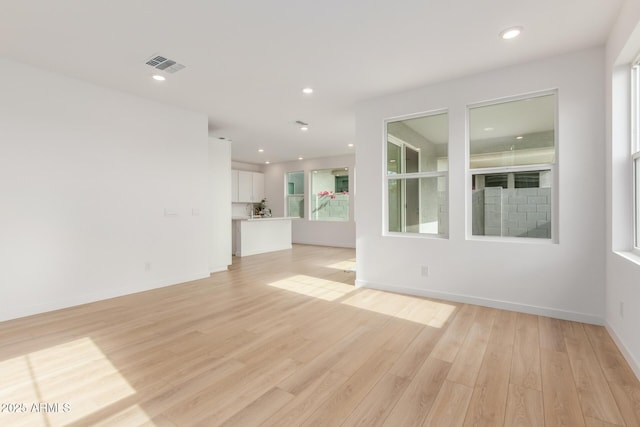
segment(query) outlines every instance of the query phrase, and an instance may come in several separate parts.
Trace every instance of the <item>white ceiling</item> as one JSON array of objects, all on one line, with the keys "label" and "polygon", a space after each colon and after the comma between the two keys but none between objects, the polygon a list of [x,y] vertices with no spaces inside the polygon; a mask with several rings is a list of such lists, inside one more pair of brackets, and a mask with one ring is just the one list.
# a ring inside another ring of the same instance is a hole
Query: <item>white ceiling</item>
[{"label": "white ceiling", "polygon": [[[351,153],[346,144],[354,142],[354,106],[358,101],[482,71],[603,44],[623,0],[325,0],[219,1],[115,0],[100,2],[81,0],[1,0],[0,5],[0,54],[9,58],[105,86],[208,115],[210,135],[231,138],[233,159],[253,163],[274,162]],[[162,83],[151,80],[152,69],[143,62],[157,52],[188,66]],[[513,24],[525,27],[522,37],[511,41],[500,40],[497,33]],[[310,130],[303,134],[294,123],[297,119],[310,123]],[[303,87],[312,86],[316,92],[311,97],[300,93]]]}]

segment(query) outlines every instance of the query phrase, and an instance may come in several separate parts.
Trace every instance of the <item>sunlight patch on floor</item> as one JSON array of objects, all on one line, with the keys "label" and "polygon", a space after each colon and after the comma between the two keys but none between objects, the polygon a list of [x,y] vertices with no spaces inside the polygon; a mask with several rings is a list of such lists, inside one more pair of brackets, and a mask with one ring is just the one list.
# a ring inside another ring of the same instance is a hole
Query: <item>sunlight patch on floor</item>
[{"label": "sunlight patch on floor", "polygon": [[118,413],[108,417],[94,424],[96,427],[101,426],[107,427],[110,426],[140,426],[144,425],[149,426],[157,425],[151,421],[151,420],[147,414],[138,404],[130,406]]},{"label": "sunlight patch on floor", "polygon": [[354,286],[343,283],[305,275],[295,275],[288,278],[266,284],[269,286],[328,301],[333,301],[342,297],[355,290]]},{"label": "sunlight patch on floor", "polygon": [[349,297],[340,303],[409,321],[437,328],[441,328],[455,311],[456,306],[419,297],[409,296],[368,289],[363,289],[359,293]]},{"label": "sunlight patch on floor", "polygon": [[87,416],[131,395],[136,392],[91,339],[86,337],[33,352],[0,362],[0,376],[2,383],[0,390],[0,402],[12,402],[24,405],[19,413],[0,413],[0,425],[66,425]]},{"label": "sunlight patch on floor", "polygon": [[326,266],[326,267],[340,270],[345,271],[355,271],[356,266],[356,262],[355,258],[350,258],[352,259],[345,260],[332,264]]}]

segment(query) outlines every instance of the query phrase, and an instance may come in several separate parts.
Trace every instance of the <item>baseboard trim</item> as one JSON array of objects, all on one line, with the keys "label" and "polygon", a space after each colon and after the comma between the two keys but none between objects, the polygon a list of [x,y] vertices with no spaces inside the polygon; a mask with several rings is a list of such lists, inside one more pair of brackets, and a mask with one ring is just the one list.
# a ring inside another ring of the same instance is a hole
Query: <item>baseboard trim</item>
[{"label": "baseboard trim", "polygon": [[603,325],[604,321],[600,317],[584,313],[574,312],[544,307],[523,304],[466,295],[406,287],[393,286],[360,280],[356,280],[356,287],[366,288],[438,299],[477,305],[519,312],[538,315],[566,320],[598,325]]},{"label": "baseboard trim", "polygon": [[276,247],[264,248],[258,250],[250,251],[241,251],[241,254],[236,254],[236,256],[243,257],[261,254],[281,251],[293,249],[292,248],[291,244],[290,246],[281,247],[283,246]]},{"label": "baseboard trim", "polygon": [[211,274],[220,272],[229,270],[228,269],[228,265],[222,265],[224,266],[210,267],[209,273]]},{"label": "baseboard trim", "polygon": [[640,381],[640,363],[635,359],[630,351],[629,351],[615,331],[615,329],[607,322],[605,322],[605,327],[609,334],[636,376]]},{"label": "baseboard trim", "polygon": [[342,248],[346,248],[355,249],[355,244],[346,244],[331,242],[304,241],[300,240],[299,240],[292,241],[292,244],[296,244],[312,246],[333,247]]},{"label": "baseboard trim", "polygon": [[0,322],[31,316],[91,303],[165,287],[210,277],[208,272],[200,273],[170,278],[135,286],[126,286],[75,296],[57,301],[51,301],[31,306],[16,307],[0,314]]}]

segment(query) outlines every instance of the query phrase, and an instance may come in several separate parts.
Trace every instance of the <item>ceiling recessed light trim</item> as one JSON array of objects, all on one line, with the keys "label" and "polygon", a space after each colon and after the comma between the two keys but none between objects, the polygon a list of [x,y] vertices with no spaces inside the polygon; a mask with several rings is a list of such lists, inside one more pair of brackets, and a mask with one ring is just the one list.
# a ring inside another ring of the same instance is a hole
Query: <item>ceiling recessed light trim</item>
[{"label": "ceiling recessed light trim", "polygon": [[264,149],[258,149],[258,152],[263,153],[264,151]]},{"label": "ceiling recessed light trim", "polygon": [[153,76],[152,74],[152,78],[157,81],[164,81],[167,79],[163,76],[158,74],[154,74]]},{"label": "ceiling recessed light trim", "polygon": [[504,39],[505,40],[510,40],[516,38],[521,35],[522,31],[523,31],[523,27],[519,26],[513,26],[515,27],[510,27],[505,29],[499,33],[500,38]]},{"label": "ceiling recessed light trim", "polygon": [[272,162],[268,161],[263,162],[266,164],[270,164]]},{"label": "ceiling recessed light trim", "polygon": [[310,87],[306,87],[302,89],[302,91],[303,93],[309,95],[307,94],[312,94],[314,91],[314,89]]},{"label": "ceiling recessed light trim", "polygon": [[309,130],[309,127],[307,126],[301,126],[300,129],[301,131],[305,132]]},{"label": "ceiling recessed light trim", "polygon": [[298,160],[303,160],[304,159],[301,155],[300,157],[299,155]]}]

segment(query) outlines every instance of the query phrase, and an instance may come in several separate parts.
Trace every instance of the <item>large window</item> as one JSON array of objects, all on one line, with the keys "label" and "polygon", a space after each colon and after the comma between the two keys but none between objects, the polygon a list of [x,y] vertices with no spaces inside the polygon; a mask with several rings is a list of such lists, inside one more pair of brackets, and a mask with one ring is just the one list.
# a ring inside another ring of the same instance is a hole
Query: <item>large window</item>
[{"label": "large window", "polygon": [[443,112],[435,114],[386,122],[386,168],[386,233],[411,233],[448,236],[448,114]]},{"label": "large window", "polygon": [[349,168],[345,167],[339,167],[330,169],[313,170],[311,174],[311,193],[310,220],[323,221],[349,221]]},{"label": "large window", "polygon": [[632,102],[632,127],[631,150],[631,156],[633,164],[634,184],[634,243],[635,251],[640,255],[640,58],[634,62],[632,69],[632,92],[631,96]]},{"label": "large window", "polygon": [[296,172],[288,172],[286,175],[286,208],[287,210],[286,215],[290,217],[295,217],[304,218],[304,172],[300,171]]},{"label": "large window", "polygon": [[469,107],[469,155],[472,193],[471,204],[471,235],[480,236],[523,237],[549,239],[553,238],[553,188],[556,157],[555,129],[556,115],[556,93],[547,93],[536,96],[504,102]]}]

